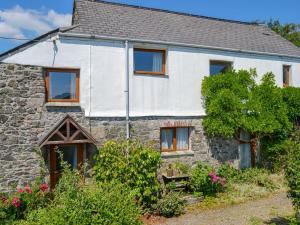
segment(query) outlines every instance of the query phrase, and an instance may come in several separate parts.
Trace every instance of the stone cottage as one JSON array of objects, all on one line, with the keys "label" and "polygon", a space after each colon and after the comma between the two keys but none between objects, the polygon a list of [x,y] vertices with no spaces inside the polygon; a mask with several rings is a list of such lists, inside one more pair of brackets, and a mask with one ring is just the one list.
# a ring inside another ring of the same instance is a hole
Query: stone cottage
[{"label": "stone cottage", "polygon": [[[289,85],[300,86],[300,49],[262,25],[206,17],[157,9],[140,7],[102,1],[74,0],[72,26],[54,30],[0,55],[0,191],[7,190],[11,184],[28,182],[40,173],[41,163],[46,163],[52,186],[56,183],[60,173],[59,162],[55,149],[57,146],[63,151],[64,157],[75,169],[82,162],[90,159],[97,150],[106,140],[132,138],[146,142],[151,141],[167,162],[179,160],[191,164],[199,160],[205,161],[215,164],[230,160],[238,166],[247,167],[250,161],[249,145],[219,138],[210,139],[206,136],[202,126],[202,120],[205,115],[201,97],[201,82],[204,76],[215,75],[230,67],[238,70],[256,68],[259,80],[265,72],[274,72],[278,86]],[[38,154],[40,148],[43,156]]]}]

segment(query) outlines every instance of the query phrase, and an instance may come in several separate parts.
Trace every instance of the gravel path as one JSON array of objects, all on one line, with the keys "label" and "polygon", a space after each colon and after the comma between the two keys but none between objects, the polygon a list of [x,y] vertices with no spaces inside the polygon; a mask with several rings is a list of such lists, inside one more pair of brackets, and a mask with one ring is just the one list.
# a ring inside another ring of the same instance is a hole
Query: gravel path
[{"label": "gravel path", "polygon": [[227,207],[225,208],[210,210],[196,210],[192,212],[176,218],[167,219],[164,223],[161,223],[161,225],[252,225],[269,224],[273,223],[278,224],[287,224],[287,221],[283,218],[279,216],[291,215],[293,212],[292,206],[290,200],[286,197],[286,193],[280,193],[273,196],[261,199]]}]

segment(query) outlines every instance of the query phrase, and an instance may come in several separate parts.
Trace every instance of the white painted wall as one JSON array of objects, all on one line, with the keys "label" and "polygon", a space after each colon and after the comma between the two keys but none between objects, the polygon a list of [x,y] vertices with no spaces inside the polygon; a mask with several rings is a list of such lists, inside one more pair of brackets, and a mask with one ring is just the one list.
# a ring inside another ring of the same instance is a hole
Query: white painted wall
[{"label": "white painted wall", "polygon": [[[294,86],[300,86],[300,59],[292,59],[263,55],[259,55],[193,48],[173,46],[164,46],[136,44],[131,43],[129,55],[130,61],[130,116],[197,116],[204,115],[201,98],[201,82],[204,76],[209,75],[209,60],[221,60],[232,61],[235,69],[243,69],[256,68],[259,80],[264,73],[268,72],[272,72],[276,75],[276,79],[278,86],[282,86],[282,65],[292,65],[292,81]],[[42,66],[46,67],[73,68],[80,68],[80,103],[85,112],[86,116],[105,117],[125,116],[125,51],[123,42],[114,41],[93,41],[74,39],[59,39],[55,48],[51,41],[39,43],[21,52],[7,58],[2,62]],[[133,75],[133,46],[142,47],[146,47],[163,48],[167,49],[167,76]]]}]

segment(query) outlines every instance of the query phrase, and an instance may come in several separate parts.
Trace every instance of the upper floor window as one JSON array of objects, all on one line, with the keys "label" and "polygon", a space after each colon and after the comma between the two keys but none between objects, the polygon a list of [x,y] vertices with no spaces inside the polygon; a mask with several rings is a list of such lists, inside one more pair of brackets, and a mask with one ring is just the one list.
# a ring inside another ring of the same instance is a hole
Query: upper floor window
[{"label": "upper floor window", "polygon": [[291,85],[291,66],[287,65],[284,65],[283,68],[283,86],[286,87],[287,87]]},{"label": "upper floor window", "polygon": [[46,79],[45,77],[46,85],[46,97],[47,102],[79,102],[79,70],[67,69],[47,69],[46,72]]},{"label": "upper floor window", "polygon": [[144,49],[135,48],[134,51],[134,72],[137,74],[145,74],[160,75],[164,75],[165,73],[165,57],[166,55],[165,50]]},{"label": "upper floor window", "polygon": [[223,73],[232,68],[232,62],[225,61],[221,61],[213,60],[211,61],[210,62],[210,74],[211,76],[214,75],[218,74]]},{"label": "upper floor window", "polygon": [[170,151],[185,150],[189,150],[189,128],[187,127],[173,127],[169,128],[161,128],[161,151]]}]

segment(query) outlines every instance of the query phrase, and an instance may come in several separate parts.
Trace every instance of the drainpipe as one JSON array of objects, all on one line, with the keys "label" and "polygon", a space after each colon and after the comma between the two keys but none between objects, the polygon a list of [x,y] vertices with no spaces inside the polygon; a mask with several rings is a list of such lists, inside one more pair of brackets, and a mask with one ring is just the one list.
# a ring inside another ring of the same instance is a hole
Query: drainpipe
[{"label": "drainpipe", "polygon": [[125,64],[126,82],[125,92],[126,96],[126,139],[128,140],[130,137],[130,129],[129,112],[129,51],[128,40],[125,40]]}]

